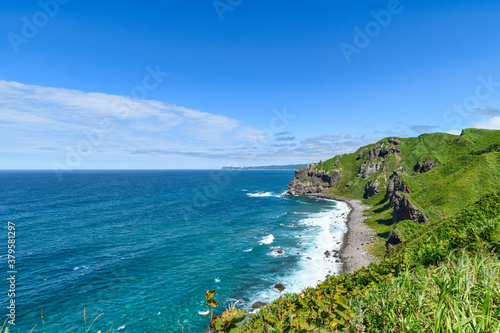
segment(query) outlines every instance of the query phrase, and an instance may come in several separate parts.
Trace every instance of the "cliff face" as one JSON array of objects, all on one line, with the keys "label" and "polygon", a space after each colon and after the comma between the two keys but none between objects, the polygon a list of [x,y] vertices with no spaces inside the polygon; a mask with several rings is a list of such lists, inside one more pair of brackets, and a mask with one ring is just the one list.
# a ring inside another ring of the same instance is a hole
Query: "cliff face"
[{"label": "cliff face", "polygon": [[422,224],[428,222],[428,220],[425,216],[422,211],[417,208],[409,199],[406,195],[400,192],[395,192],[391,200],[392,205],[393,209],[392,216],[393,222],[394,224],[405,220],[410,220],[414,222]]},{"label": "cliff face", "polygon": [[295,178],[288,185],[288,195],[306,195],[322,193],[327,189],[336,185],[341,178],[339,173],[335,170],[329,173],[324,170],[317,170],[314,168],[318,165],[313,163],[306,167],[295,171]]},{"label": "cliff face", "polygon": [[[367,200],[369,204],[376,207],[373,212],[386,226],[389,219],[396,230],[401,221],[409,220],[419,224],[424,224],[432,220],[439,220],[457,212],[459,208],[472,204],[491,191],[499,189],[500,167],[500,131],[472,129],[465,129],[460,136],[443,133],[425,134],[415,138],[385,138],[376,143],[359,148],[355,153],[336,156],[326,161],[312,164],[295,172],[295,177],[288,185],[288,195],[307,195],[323,193],[335,196]],[[398,243],[397,233],[392,233],[390,243]]]},{"label": "cliff face", "polygon": [[[395,147],[404,144],[400,139],[390,138],[385,142],[378,143],[370,147],[361,148],[359,152],[355,154],[357,171],[355,178],[358,178],[356,185],[360,183],[359,179],[367,180],[362,187],[365,200],[385,191],[385,198],[390,200],[393,209],[393,223],[408,219],[418,223],[424,223],[428,221],[423,212],[416,207],[404,193],[411,193],[409,187],[403,182],[402,174],[408,174],[407,168],[398,165],[401,160],[401,151]],[[331,170],[322,169],[320,164],[314,163],[296,171],[294,179],[288,184],[288,195],[307,195],[323,193],[336,187],[342,178],[342,173],[346,174],[345,177],[349,177],[353,170],[345,170],[340,157],[333,161]],[[430,170],[439,163],[431,161],[418,162],[414,169],[419,173]],[[357,179],[351,179],[344,187],[351,187]],[[386,176],[392,165],[395,166],[387,182]],[[392,164],[385,163],[392,157]]]},{"label": "cliff face", "polygon": [[355,153],[336,156],[324,162],[310,164],[305,168],[296,171],[294,179],[288,185],[290,195],[303,195],[323,193],[330,194],[335,196],[369,200],[373,206],[383,202],[384,212],[389,207],[393,207],[392,218],[395,224],[407,218],[417,223],[424,223],[432,219],[442,218],[456,211],[459,207],[472,204],[488,191],[497,189],[500,169],[496,160],[500,155],[500,131],[472,129],[465,129],[459,136],[443,133],[426,134],[413,138],[385,138],[376,143],[359,148]]}]

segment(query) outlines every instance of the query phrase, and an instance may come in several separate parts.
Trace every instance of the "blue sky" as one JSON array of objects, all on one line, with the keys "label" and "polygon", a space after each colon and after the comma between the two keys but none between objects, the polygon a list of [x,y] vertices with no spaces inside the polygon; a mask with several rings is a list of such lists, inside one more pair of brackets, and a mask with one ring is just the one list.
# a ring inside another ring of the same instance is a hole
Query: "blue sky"
[{"label": "blue sky", "polygon": [[500,2],[492,1],[325,1],[198,0],[188,1],[104,1],[53,0],[27,1],[5,0],[0,6],[1,23],[0,37],[0,169],[7,169],[203,168],[315,162],[348,152],[387,136],[412,136],[435,131],[458,133],[463,127],[500,128]]}]

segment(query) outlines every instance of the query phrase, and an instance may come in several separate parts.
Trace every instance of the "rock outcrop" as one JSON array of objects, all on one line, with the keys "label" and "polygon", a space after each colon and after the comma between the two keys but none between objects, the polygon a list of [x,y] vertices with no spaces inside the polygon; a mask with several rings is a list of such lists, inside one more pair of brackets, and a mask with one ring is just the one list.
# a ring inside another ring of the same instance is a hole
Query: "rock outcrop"
[{"label": "rock outcrop", "polygon": [[277,291],[282,292],[286,289],[282,284],[278,283],[274,285],[274,289]]},{"label": "rock outcrop", "polygon": [[427,172],[436,167],[439,166],[439,163],[435,161],[431,160],[425,160],[423,161],[418,161],[416,165],[414,167],[414,171],[418,173],[423,173]]},{"label": "rock outcrop", "polygon": [[387,148],[387,145],[382,144],[380,145],[376,145],[372,147],[369,151],[368,156],[368,161],[373,161],[377,160],[377,157],[382,157],[380,158],[385,159],[394,154],[401,154],[401,151],[391,146]]},{"label": "rock outcrop", "polygon": [[315,168],[318,164],[312,163],[305,168],[296,170],[294,179],[288,185],[288,195],[304,195],[322,193],[326,189],[336,185],[341,178],[340,172],[336,171],[329,173],[323,170],[316,170]]},{"label": "rock outcrop", "polygon": [[386,256],[391,252],[394,246],[402,243],[403,241],[399,235],[394,231],[394,230],[390,232],[389,236],[386,240]]},{"label": "rock outcrop", "polygon": [[405,173],[406,175],[407,171],[405,167],[399,167],[395,169],[393,173],[389,179],[387,187],[386,194],[385,198],[390,200],[392,206],[393,200],[394,202],[393,197],[396,192],[408,193],[412,193],[411,192],[407,185],[405,185],[401,176],[401,173]]},{"label": "rock outcrop", "polygon": [[358,154],[357,160],[363,159],[365,154],[368,149],[367,148],[363,148]]},{"label": "rock outcrop", "polygon": [[429,222],[425,216],[422,211],[417,208],[409,199],[404,193],[396,191],[392,197],[392,202],[393,210],[392,215],[393,223],[397,223],[406,220],[410,220],[421,224]]},{"label": "rock outcrop", "polygon": [[260,309],[262,307],[267,305],[268,303],[258,301],[252,304],[252,309]]},{"label": "rock outcrop", "polygon": [[380,162],[366,163],[361,165],[358,171],[357,177],[359,178],[360,177],[364,179],[367,179],[378,171],[382,165],[382,161],[378,161]]},{"label": "rock outcrop", "polygon": [[400,155],[401,151],[393,147],[386,144],[377,144],[373,146],[368,150],[364,149],[358,153],[358,160],[365,157],[366,154],[368,159],[359,167],[358,173],[356,177],[366,179],[374,174],[382,167],[383,161],[394,154]]},{"label": "rock outcrop", "polygon": [[364,187],[364,192],[365,190],[364,197],[366,199],[367,199],[379,193],[381,191],[379,190],[380,184],[379,182],[377,178],[377,180],[370,180]]},{"label": "rock outcrop", "polygon": [[400,140],[396,138],[389,138],[388,140],[389,144],[394,145],[392,146],[397,146],[402,144],[404,143]]}]

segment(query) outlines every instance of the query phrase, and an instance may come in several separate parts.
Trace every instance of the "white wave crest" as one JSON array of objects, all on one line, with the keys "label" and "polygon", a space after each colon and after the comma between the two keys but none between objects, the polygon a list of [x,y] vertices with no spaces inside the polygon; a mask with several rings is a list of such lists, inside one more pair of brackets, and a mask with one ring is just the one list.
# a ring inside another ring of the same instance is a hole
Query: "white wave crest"
[{"label": "white wave crest", "polygon": [[248,196],[253,197],[269,197],[274,195],[270,192],[266,192],[262,191],[261,192],[253,193],[247,193]]},{"label": "white wave crest", "polygon": [[263,245],[264,244],[268,245],[273,243],[274,239],[274,236],[272,234],[268,234],[270,235],[264,237],[259,241],[259,245]]}]

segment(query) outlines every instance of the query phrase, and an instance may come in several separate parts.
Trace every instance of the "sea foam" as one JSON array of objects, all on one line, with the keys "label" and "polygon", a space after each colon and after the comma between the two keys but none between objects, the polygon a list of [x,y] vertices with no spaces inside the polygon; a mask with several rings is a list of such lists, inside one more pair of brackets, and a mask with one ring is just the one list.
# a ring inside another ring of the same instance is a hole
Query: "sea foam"
[{"label": "sea foam", "polygon": [[[281,283],[287,287],[286,292],[294,293],[299,292],[307,287],[314,287],[328,275],[334,275],[340,273],[342,266],[342,262],[336,262],[337,258],[332,256],[326,257],[325,252],[334,250],[338,251],[341,249],[343,236],[347,230],[347,226],[346,222],[348,213],[350,210],[349,206],[343,202],[337,202],[335,208],[330,210],[317,213],[311,213],[300,218],[298,225],[310,229],[310,231],[301,230],[301,234],[294,235],[294,237],[300,238],[303,243],[297,246],[300,258],[297,269],[289,270],[284,276],[268,281],[271,283],[267,289],[256,293],[251,297],[251,304],[256,301],[271,301],[278,296],[274,288],[274,283]],[[277,252],[273,251],[267,255],[278,256]]]},{"label": "sea foam", "polygon": [[264,192],[251,193],[247,193],[247,196],[254,197],[269,197],[273,196],[273,193],[269,192],[266,192],[262,191]]},{"label": "sea foam", "polygon": [[264,237],[259,241],[259,245],[263,245],[264,244],[268,245],[273,243],[274,239],[274,236],[272,234],[268,234],[270,235]]}]

